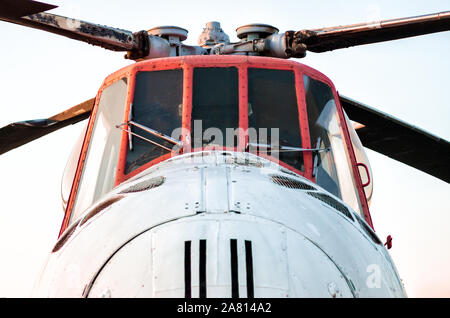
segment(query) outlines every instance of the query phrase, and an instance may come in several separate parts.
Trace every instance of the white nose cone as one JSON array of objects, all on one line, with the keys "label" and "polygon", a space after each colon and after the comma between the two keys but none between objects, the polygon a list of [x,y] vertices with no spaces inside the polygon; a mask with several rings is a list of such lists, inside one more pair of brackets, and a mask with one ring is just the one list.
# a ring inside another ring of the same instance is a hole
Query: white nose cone
[{"label": "white nose cone", "polygon": [[117,251],[99,273],[88,291],[88,297],[275,297],[353,297],[352,284],[333,261],[322,250],[300,234],[279,224],[259,218],[233,213],[213,217],[204,214],[158,226],[136,237]]}]

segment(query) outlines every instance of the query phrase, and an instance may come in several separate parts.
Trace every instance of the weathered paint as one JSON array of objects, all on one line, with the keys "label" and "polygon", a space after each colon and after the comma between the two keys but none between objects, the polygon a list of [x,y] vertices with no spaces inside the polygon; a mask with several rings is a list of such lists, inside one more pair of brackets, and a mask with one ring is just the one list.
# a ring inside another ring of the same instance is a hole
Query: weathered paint
[{"label": "weathered paint", "polygon": [[[230,239],[237,239],[239,290],[240,297],[247,297],[244,242],[252,241],[254,297],[404,297],[405,293],[395,268],[384,246],[372,238],[356,219],[360,217],[342,202],[352,217],[351,219],[329,205],[311,196],[307,192],[327,193],[305,177],[294,175],[271,162],[254,155],[226,151],[208,151],[177,156],[148,168],[111,191],[103,200],[107,201],[127,189],[157,177],[165,177],[165,182],[157,187],[142,191],[124,194],[124,198],[110,205],[76,228],[63,245],[51,255],[35,291],[37,297],[184,297],[184,241],[192,241],[192,297],[199,297],[198,259],[199,241],[206,240],[206,291],[208,297],[231,297]],[[274,182],[272,175],[284,176],[306,184],[316,190],[290,189]],[[81,215],[80,220],[91,214],[95,206]],[[215,185],[212,192],[208,185]]]},{"label": "weathered paint", "polygon": [[[114,73],[105,79],[98,95],[110,84],[124,77],[128,78],[128,94],[124,117],[124,123],[129,119],[130,106],[133,102],[135,79],[137,72],[146,71],[156,71],[174,69],[184,69],[183,94],[182,127],[185,131],[191,132],[192,90],[193,68],[198,67],[237,67],[239,71],[239,124],[242,132],[246,132],[248,128],[247,68],[265,68],[281,70],[290,70],[294,72],[296,77],[296,88],[302,144],[306,148],[311,148],[302,76],[304,74],[326,83],[332,88],[335,95],[340,121],[344,120],[342,126],[346,127],[345,122],[334,85],[325,75],[307,66],[297,62],[273,58],[238,56],[189,56],[158,59],[140,62],[126,67]],[[98,103],[94,107],[81,154],[76,176],[69,200],[60,234],[67,228],[75,199],[91,133]],[[129,174],[124,175],[128,142],[128,137],[125,131],[122,135],[122,143],[116,177],[116,186],[154,165],[171,157],[170,153],[145,164]],[[356,160],[348,132],[344,128],[343,131],[355,178],[358,185],[358,192],[364,215],[369,224],[373,226],[371,221],[370,214],[358,169]],[[312,152],[304,152],[305,171],[300,171],[282,162],[279,164],[286,168],[313,181]],[[247,134],[240,134],[238,147],[232,150],[245,151],[248,138]],[[272,161],[272,158],[263,154],[259,155]],[[186,136],[182,136],[182,142],[187,143]],[[192,149],[193,152],[200,149]]]}]

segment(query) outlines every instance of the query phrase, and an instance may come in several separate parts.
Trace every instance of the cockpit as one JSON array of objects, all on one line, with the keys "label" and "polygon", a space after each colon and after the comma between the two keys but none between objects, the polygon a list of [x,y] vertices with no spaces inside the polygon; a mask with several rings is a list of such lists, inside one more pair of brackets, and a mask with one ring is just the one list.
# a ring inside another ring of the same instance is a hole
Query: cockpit
[{"label": "cockpit", "polygon": [[331,81],[318,71],[296,62],[259,57],[235,56],[211,57],[194,56],[151,60],[131,65],[111,75],[106,79],[97,96],[97,100],[79,150],[72,160],[78,162],[77,169],[71,169],[64,178],[75,180],[69,189],[63,189],[66,204],[66,218],[74,220],[87,208],[116,186],[157,164],[176,155],[208,149],[229,150],[239,152],[252,152],[313,181],[346,203],[361,215],[367,215],[367,205],[358,164],[368,165],[353,128],[339,104],[339,98]]}]

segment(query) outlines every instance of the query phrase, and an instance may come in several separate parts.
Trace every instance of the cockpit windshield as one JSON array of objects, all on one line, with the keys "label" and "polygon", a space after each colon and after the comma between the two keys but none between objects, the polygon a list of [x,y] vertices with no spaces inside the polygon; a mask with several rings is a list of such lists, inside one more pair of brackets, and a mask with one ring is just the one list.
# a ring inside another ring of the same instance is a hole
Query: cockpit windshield
[{"label": "cockpit windshield", "polygon": [[332,89],[325,83],[304,75],[303,78],[304,83],[310,135],[312,146],[318,148],[328,148],[328,151],[314,153],[313,166],[313,175],[317,184],[341,199],[357,211],[362,212],[358,198],[357,189],[355,185],[349,158],[346,148],[342,132],[343,129],[339,120],[335,101]]},{"label": "cockpit windshield", "polygon": [[346,125],[341,122],[333,89],[323,75],[300,64],[286,65],[263,63],[256,58],[254,64],[244,60],[239,63],[200,63],[186,66],[182,62],[153,69],[159,63],[152,61],[106,84],[100,92],[98,106],[93,114],[95,119],[86,135],[85,159],[77,172],[81,177],[75,184],[76,199],[72,202],[74,218],[115,186],[151,166],[176,154],[205,149],[215,149],[253,152],[313,181],[362,214],[361,191],[357,188],[350,144],[346,142]]},{"label": "cockpit windshield", "polygon": [[121,131],[115,126],[123,120],[123,114],[126,103],[128,84],[127,78],[123,78],[118,80],[104,89],[101,95],[96,114],[96,118],[91,135],[83,171],[80,182],[80,187],[76,198],[74,210],[72,217],[72,221],[94,202],[99,199],[106,193],[112,189],[115,183],[120,150],[120,142],[122,135]]},{"label": "cockpit windshield", "polygon": [[[295,75],[293,71],[253,68],[248,68],[248,114],[249,142],[253,143],[291,147],[302,148],[302,143],[299,122],[299,115],[295,85]],[[277,156],[279,160],[291,166],[300,171],[304,171],[302,152],[294,149],[289,149],[289,151],[281,151],[278,153],[267,153],[273,156]]]},{"label": "cockpit windshield", "polygon": [[149,128],[165,135],[172,136],[173,131],[181,127],[182,119],[183,74],[183,70],[178,69],[174,70],[170,70],[146,72],[137,72],[136,79],[134,97],[130,113],[129,119],[137,125],[129,125],[132,134],[129,134],[129,138],[125,170],[125,175],[147,163],[170,152],[174,145],[170,142],[145,130],[145,126]]},{"label": "cockpit windshield", "polygon": [[195,68],[193,74],[193,94],[191,122],[192,146],[195,149],[211,146],[226,147],[233,148],[237,146],[237,135],[236,131],[239,126],[239,106],[238,69],[234,67],[228,67],[226,68]]}]

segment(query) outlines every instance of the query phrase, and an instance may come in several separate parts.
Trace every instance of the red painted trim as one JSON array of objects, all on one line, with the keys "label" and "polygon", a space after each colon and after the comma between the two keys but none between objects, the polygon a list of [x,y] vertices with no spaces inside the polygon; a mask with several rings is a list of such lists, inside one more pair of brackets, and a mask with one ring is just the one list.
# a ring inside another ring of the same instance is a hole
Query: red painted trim
[{"label": "red painted trim", "polygon": [[[306,105],[304,101],[304,89],[302,88],[303,82],[301,79],[303,64],[283,60],[284,63],[277,63],[280,59],[264,58],[257,57],[254,61],[254,57],[249,57],[250,63],[244,67],[249,68],[258,68],[278,70],[291,71],[294,73],[295,79],[296,93],[299,118],[299,123],[300,133],[302,140],[302,147],[309,148],[310,144],[308,121],[306,113]],[[309,150],[303,153],[303,162],[304,160],[305,171],[301,171],[273,157],[260,153],[258,155],[277,163],[285,168],[312,180],[312,154]],[[245,128],[246,133],[248,130],[248,86],[246,91],[247,97],[247,102],[245,106],[247,124]],[[244,81],[248,85],[248,70]],[[248,141],[248,134],[246,134],[246,145]]]},{"label": "red painted trim", "polygon": [[[97,111],[99,99],[105,87],[125,76],[128,76],[128,93],[126,110],[124,116],[124,121],[128,120],[129,107],[134,95],[134,78],[136,73],[140,71],[152,71],[184,68],[183,83],[184,88],[183,95],[183,104],[182,127],[190,132],[192,104],[192,84],[194,67],[237,67],[239,71],[239,126],[247,131],[248,127],[248,84],[247,73],[248,67],[284,70],[291,70],[295,72],[297,97],[299,110],[299,121],[302,139],[302,143],[305,148],[311,147],[310,141],[302,75],[305,73],[330,85],[334,89],[332,82],[323,74],[303,64],[293,61],[267,57],[235,56],[188,56],[184,57],[176,57],[155,59],[136,63],[123,68],[108,76],[105,80],[99,91],[95,105],[90,118],[78,164],[64,219],[60,231],[60,236],[68,226],[79,185]],[[127,135],[123,132],[121,140],[121,147],[115,184],[116,186],[150,166],[169,158],[173,154],[168,154],[154,160],[125,176],[124,172],[128,142]],[[304,152],[305,173],[264,154],[260,154],[261,156],[278,163],[282,166],[312,180],[312,156],[311,152]],[[248,140],[248,134],[240,134],[237,151],[244,151]],[[190,148],[191,143],[184,134],[182,140],[186,146]],[[339,113],[341,117],[342,110]],[[229,149],[235,151],[237,149]]]},{"label": "red painted trim", "polygon": [[304,177],[306,177],[305,172],[299,170],[291,166],[286,163],[281,161],[278,159],[268,155],[267,154],[258,152],[257,155],[260,157],[264,158],[277,164],[295,173]]},{"label": "red painted trim", "polygon": [[338,94],[333,85],[332,87],[334,96],[336,103],[339,118],[342,130],[350,159],[354,177],[360,200],[361,205],[363,210],[364,217],[366,221],[369,225],[375,231],[372,220],[369,208],[363,186],[356,159],[348,128]]},{"label": "red painted trim", "polygon": [[332,81],[328,77],[314,69],[303,64],[302,67],[304,74],[316,80],[322,81],[331,87],[336,104],[338,115],[339,120],[341,127],[341,132],[343,135],[353,174],[355,183],[363,212],[366,222],[374,229],[373,223],[371,217],[369,208],[362,183],[361,176],[360,176],[354,151],[351,141],[347,125],[340,102],[339,96]]},{"label": "red painted trim", "polygon": [[161,162],[171,158],[173,155],[172,153],[168,153],[164,155],[154,159],[139,167],[131,172],[124,177],[126,178],[119,183],[121,183],[131,178],[145,170],[152,166],[157,164]]},{"label": "red painted trim", "polygon": [[[307,111],[305,91],[304,87],[303,74],[301,68],[296,68],[295,72],[296,78],[296,85],[299,113],[300,131],[301,129],[302,144],[304,148],[312,148],[310,137],[308,115]],[[303,152],[303,157],[305,169],[304,176],[315,183],[315,178],[312,177],[313,171],[313,166],[312,151]]]},{"label": "red painted trim", "polygon": [[[124,181],[124,172],[126,168],[126,157],[128,146],[128,136],[126,132],[122,131],[121,145],[119,154],[115,184],[114,186],[118,185]],[[130,111],[134,96],[135,86],[135,82],[136,70],[132,69],[129,75],[128,80],[128,87],[127,98],[124,115],[123,122],[127,122],[129,118]],[[131,127],[127,125],[125,129],[129,130]]]},{"label": "red painted trim", "polygon": [[226,147],[218,146],[210,145],[212,146],[208,146],[200,148],[193,148],[191,152],[194,153],[194,152],[209,151],[219,150],[220,151],[227,151],[236,152],[238,151],[236,147]]},{"label": "red painted trim", "polygon": [[75,204],[76,196],[81,178],[88,149],[97,112],[101,96],[105,88],[109,86],[113,83],[127,76],[126,71],[130,68],[125,68],[120,71],[114,73],[105,79],[97,94],[95,104],[92,111],[89,121],[80,156],[78,161],[77,168],[69,197],[68,202],[63,220],[58,237],[59,238],[69,225],[70,220],[74,205]]},{"label": "red painted trim", "polygon": [[192,99],[193,93],[193,67],[188,65],[184,65],[183,69],[184,71],[183,76],[183,95],[182,126],[185,131],[183,135],[182,141],[184,146],[183,153],[190,152],[191,150],[191,143],[192,139],[191,128]]},{"label": "red painted trim", "polygon": [[363,168],[367,171],[366,172],[368,179],[369,180],[365,183],[361,185],[364,187],[367,187],[370,183],[371,181],[368,167],[363,163],[358,163],[356,164],[359,168],[359,166],[365,167]]},{"label": "red painted trim", "polygon": [[[129,173],[130,174],[125,174],[126,166],[126,158],[128,151],[128,142],[129,142],[127,133],[123,130],[122,135],[118,167],[117,173],[116,175],[115,186],[117,186],[128,179],[137,174],[136,170],[142,171],[142,167],[149,167],[148,163]],[[170,70],[181,69],[178,63],[173,69],[170,65],[164,65],[156,67],[151,67],[150,69],[142,67],[132,69],[130,72],[130,76],[129,80],[127,102],[123,122],[129,121],[128,120],[131,108],[131,105],[134,101],[135,83],[135,79],[138,72],[143,71],[149,71]],[[127,125],[126,129],[131,129],[131,127]],[[184,84],[184,78],[183,80],[183,86]],[[161,157],[167,157],[165,155]],[[155,160],[150,162],[154,162]]]},{"label": "red painted trim", "polygon": [[100,99],[101,94],[104,90],[103,85],[97,94],[95,104],[92,111],[91,116],[89,120],[88,125],[80,154],[74,179],[69,197],[68,202],[63,220],[58,237],[59,238],[67,227],[68,227],[71,214],[75,200],[75,198],[78,188],[79,182],[81,178],[82,170],[87,152],[87,148],[89,143],[94,121]]},{"label": "red painted trim", "polygon": [[88,146],[90,139],[95,117],[100,99],[101,93],[103,92],[104,86],[102,85],[96,97],[95,105],[94,105],[88,124],[82,147],[80,154],[74,179],[68,201],[65,213],[63,220],[58,237],[58,239],[69,225],[70,218],[75,200],[76,195],[83,168]]},{"label": "red painted trim", "polygon": [[248,141],[248,69],[247,65],[240,65],[239,68],[239,126],[238,151],[245,152]]},{"label": "red painted trim", "polygon": [[[323,74],[314,69],[311,68],[303,64],[301,69],[302,71],[301,79],[302,94],[305,115],[308,117],[307,107],[306,102],[306,94],[305,90],[304,85],[303,75],[306,75],[311,78],[315,80],[320,81],[326,84],[331,88],[334,89],[334,86],[330,79]],[[311,152],[310,173],[310,180],[312,180],[315,184],[316,182],[316,178],[312,176],[313,172],[313,167],[312,154]],[[312,147],[316,145],[311,145],[309,129],[309,122],[307,118],[306,117],[307,124],[308,126],[306,134],[307,133],[309,137],[309,143],[310,147]]]},{"label": "red painted trim", "polygon": [[390,235],[388,235],[385,243],[383,244],[385,245],[387,249],[391,249],[392,247],[392,236]]}]

